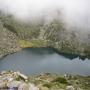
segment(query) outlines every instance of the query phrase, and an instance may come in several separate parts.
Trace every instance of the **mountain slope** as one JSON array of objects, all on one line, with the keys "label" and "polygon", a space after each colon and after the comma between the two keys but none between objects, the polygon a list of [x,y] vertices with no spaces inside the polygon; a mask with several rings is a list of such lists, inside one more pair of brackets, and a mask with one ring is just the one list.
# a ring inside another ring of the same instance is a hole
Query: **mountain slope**
[{"label": "mountain slope", "polygon": [[14,33],[8,30],[7,28],[3,27],[2,23],[0,23],[0,57],[7,55],[11,53],[13,53],[19,50],[20,49],[18,44],[17,43],[18,38],[17,37]]},{"label": "mountain slope", "polygon": [[[90,57],[90,41],[90,37],[89,39],[90,34],[88,33],[86,38],[82,38],[83,36],[83,35],[79,30],[75,28],[73,28],[77,30],[68,30],[62,20],[58,20],[58,17],[54,18],[52,22],[46,23],[41,19],[39,21],[35,21],[26,23],[18,22],[18,21],[14,19],[12,15],[8,15],[1,13],[0,16],[0,38],[1,36],[0,43],[1,41],[0,46],[1,50],[0,51],[7,52],[8,53],[9,51],[12,52],[15,50],[16,51],[18,47],[23,47],[21,48],[30,47],[52,47],[57,49],[58,51],[68,53],[77,54],[86,56]],[[0,52],[1,53],[3,52]],[[0,55],[2,56],[1,54]]]}]

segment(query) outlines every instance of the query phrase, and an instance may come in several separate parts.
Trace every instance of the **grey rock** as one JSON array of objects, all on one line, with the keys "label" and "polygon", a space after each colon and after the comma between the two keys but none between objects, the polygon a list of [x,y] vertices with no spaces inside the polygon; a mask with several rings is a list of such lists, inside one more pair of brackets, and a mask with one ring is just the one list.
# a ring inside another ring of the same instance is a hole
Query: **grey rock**
[{"label": "grey rock", "polygon": [[23,84],[19,81],[13,81],[9,83],[6,85],[9,87],[19,87],[20,84]]},{"label": "grey rock", "polygon": [[75,90],[73,86],[68,86],[67,85],[66,90]]}]

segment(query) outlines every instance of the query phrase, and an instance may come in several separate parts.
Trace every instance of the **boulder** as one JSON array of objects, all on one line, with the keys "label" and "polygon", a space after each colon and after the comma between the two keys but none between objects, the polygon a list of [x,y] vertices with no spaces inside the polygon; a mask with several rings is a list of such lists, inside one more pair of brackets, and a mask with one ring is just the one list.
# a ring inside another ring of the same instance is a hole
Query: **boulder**
[{"label": "boulder", "polygon": [[29,84],[30,87],[29,90],[41,90],[33,84]]},{"label": "boulder", "polygon": [[6,85],[10,88],[18,88],[22,83],[19,81],[11,81],[13,82],[10,82]]},{"label": "boulder", "polygon": [[30,90],[29,87],[29,85],[25,83],[23,83],[19,86],[18,90]]},{"label": "boulder", "polygon": [[74,90],[76,89],[72,86],[68,86],[67,85],[66,90]]}]

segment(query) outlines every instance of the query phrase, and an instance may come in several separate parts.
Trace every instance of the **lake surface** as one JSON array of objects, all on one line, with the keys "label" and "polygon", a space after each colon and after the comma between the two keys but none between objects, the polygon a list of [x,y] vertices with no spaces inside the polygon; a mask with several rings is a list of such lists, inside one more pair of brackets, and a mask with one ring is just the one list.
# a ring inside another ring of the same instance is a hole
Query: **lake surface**
[{"label": "lake surface", "polygon": [[[71,55],[65,55],[61,54],[61,55],[57,53],[51,49],[47,48],[26,48],[28,49],[24,49],[16,53],[12,54],[0,59],[0,71],[7,70],[11,70],[18,71],[18,70],[22,73],[26,74],[27,75],[37,74],[44,73],[57,73],[62,74],[66,73],[73,74],[86,75],[90,75],[90,59],[87,59],[87,58],[84,60],[83,60],[78,57],[74,57],[71,61],[71,57],[73,55],[69,56]],[[70,58],[67,58],[66,56],[70,57]]]}]

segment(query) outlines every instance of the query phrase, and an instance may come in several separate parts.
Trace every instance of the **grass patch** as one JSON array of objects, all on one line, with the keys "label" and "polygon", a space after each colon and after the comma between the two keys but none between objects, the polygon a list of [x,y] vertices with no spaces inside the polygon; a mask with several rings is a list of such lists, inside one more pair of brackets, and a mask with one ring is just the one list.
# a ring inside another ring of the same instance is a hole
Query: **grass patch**
[{"label": "grass patch", "polygon": [[19,40],[18,42],[21,48],[34,47],[46,47],[47,45],[47,41],[43,40],[33,39],[35,40]]},{"label": "grass patch", "polygon": [[57,78],[52,81],[52,82],[56,82],[64,84],[67,84],[68,83],[66,79],[62,77],[57,77]]},{"label": "grass patch", "polygon": [[25,40],[19,40],[18,42],[21,48],[32,47],[34,45],[30,42]]}]

